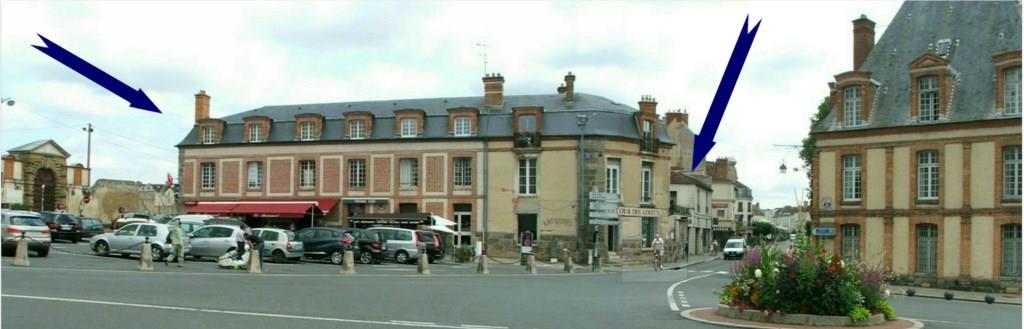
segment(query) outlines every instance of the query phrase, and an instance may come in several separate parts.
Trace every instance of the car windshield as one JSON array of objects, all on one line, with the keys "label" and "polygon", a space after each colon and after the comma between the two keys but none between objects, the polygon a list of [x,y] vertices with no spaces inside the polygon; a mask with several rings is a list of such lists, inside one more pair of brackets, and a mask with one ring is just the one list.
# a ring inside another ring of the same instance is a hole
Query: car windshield
[{"label": "car windshield", "polygon": [[41,219],[37,217],[25,216],[15,216],[10,218],[11,225],[28,226],[47,226]]},{"label": "car windshield", "polygon": [[285,233],[287,237],[288,240],[295,240],[296,236],[294,232],[290,231],[285,231]]},{"label": "car windshield", "polygon": [[729,243],[728,241],[725,247],[728,248],[741,248],[742,246],[742,242],[736,241],[730,241]]}]

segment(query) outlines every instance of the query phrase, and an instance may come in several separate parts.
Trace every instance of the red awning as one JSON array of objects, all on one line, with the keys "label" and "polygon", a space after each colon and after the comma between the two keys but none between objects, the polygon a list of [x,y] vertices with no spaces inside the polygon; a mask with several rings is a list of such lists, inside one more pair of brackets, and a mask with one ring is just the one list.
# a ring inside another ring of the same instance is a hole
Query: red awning
[{"label": "red awning", "polygon": [[311,206],[312,208],[315,204],[321,215],[330,211],[337,203],[338,199],[316,199],[312,200],[261,200],[226,202],[219,202],[213,203],[201,202],[197,205],[188,209],[188,213],[250,215],[256,217],[285,218],[302,218],[308,216]]},{"label": "red awning", "polygon": [[200,202],[195,206],[191,207],[187,209],[187,213],[192,214],[226,214],[231,213],[232,209],[236,207],[238,203],[230,202],[218,202],[214,203],[206,202]]}]

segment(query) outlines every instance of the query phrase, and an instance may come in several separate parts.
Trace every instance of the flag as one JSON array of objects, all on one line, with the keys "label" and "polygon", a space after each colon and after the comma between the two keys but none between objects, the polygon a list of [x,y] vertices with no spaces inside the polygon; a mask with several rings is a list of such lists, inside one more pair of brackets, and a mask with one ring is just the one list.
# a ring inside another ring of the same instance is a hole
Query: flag
[{"label": "flag", "polygon": [[167,185],[169,186],[173,186],[174,182],[173,176],[169,173],[167,173]]}]

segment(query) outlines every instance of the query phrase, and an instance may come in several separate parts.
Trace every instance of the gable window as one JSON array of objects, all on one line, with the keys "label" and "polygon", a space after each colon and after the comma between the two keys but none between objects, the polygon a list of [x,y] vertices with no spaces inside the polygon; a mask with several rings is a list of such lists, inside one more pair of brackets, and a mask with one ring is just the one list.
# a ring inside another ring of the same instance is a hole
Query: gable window
[{"label": "gable window", "polygon": [[262,186],[262,175],[263,170],[262,166],[262,162],[255,162],[248,162],[247,175],[248,178],[247,183],[249,189],[260,189]]},{"label": "gable window", "polygon": [[210,127],[208,126],[202,128],[202,144],[212,144],[216,143],[216,136],[214,127]]},{"label": "gable window", "polygon": [[315,161],[311,160],[304,160],[300,162],[300,188],[305,189],[312,189],[315,185]]},{"label": "gable window", "polygon": [[400,187],[404,189],[415,188],[418,184],[418,163],[417,159],[406,158],[400,160]]},{"label": "gable window", "polygon": [[258,143],[263,142],[263,126],[259,124],[249,124],[248,138],[249,143]]},{"label": "gable window", "polygon": [[352,159],[348,161],[349,167],[349,187],[356,189],[361,189],[365,188],[366,184],[366,164],[364,159]]},{"label": "gable window", "polygon": [[918,200],[937,200],[939,197],[938,191],[939,183],[939,163],[937,151],[922,151],[918,153],[918,173],[917,178],[918,182]]},{"label": "gable window", "polygon": [[416,137],[417,135],[416,119],[412,118],[401,119],[401,137]]},{"label": "gable window", "polygon": [[214,189],[215,185],[215,164],[212,162],[203,162],[201,165],[201,188],[205,190],[210,190]]},{"label": "gable window", "polygon": [[1004,199],[1013,199],[1020,200],[1022,195],[1022,166],[1021,145],[1007,146],[1003,148],[1003,195]]},{"label": "gable window", "polygon": [[315,123],[311,121],[305,121],[300,124],[300,141],[311,141],[315,139],[314,133],[315,127]]},{"label": "gable window", "polygon": [[1004,76],[1003,83],[1003,94],[1004,114],[1021,114],[1021,76],[1022,74],[1021,67],[1015,67],[1003,71]]},{"label": "gable window", "polygon": [[844,89],[844,116],[843,125],[847,127],[852,127],[861,125],[862,121],[860,116],[862,105],[862,96],[861,87],[857,86],[852,86]]},{"label": "gable window", "polygon": [[1012,277],[1021,278],[1022,240],[1022,226],[1019,224],[1007,224],[1002,226],[1002,243],[1001,266],[1000,276],[1005,277]]},{"label": "gable window", "polygon": [[454,186],[457,188],[467,188],[471,187],[472,181],[472,165],[471,158],[465,157],[454,158],[454,166],[453,164],[454,171],[453,175],[454,179]]},{"label": "gable window", "polygon": [[918,93],[919,119],[922,121],[934,121],[939,119],[939,88],[938,77],[934,76],[926,76],[918,79]]},{"label": "gable window", "polygon": [[916,269],[917,273],[936,273],[937,265],[937,247],[938,227],[934,224],[918,224],[916,229],[917,231],[917,248],[916,252],[917,264]]},{"label": "gable window", "polygon": [[616,158],[615,160],[610,160],[606,167],[606,192],[613,194],[620,194],[620,167],[619,162]]},{"label": "gable window", "polygon": [[859,155],[847,155],[843,157],[843,201],[860,201],[861,197],[861,160]]},{"label": "gable window", "polygon": [[349,135],[351,139],[361,139],[366,137],[365,132],[365,122],[361,120],[354,120],[349,123]]},{"label": "gable window", "polygon": [[860,256],[860,226],[855,224],[843,224],[841,227],[842,244],[841,255],[848,261],[855,260],[859,260]]},{"label": "gable window", "polygon": [[643,121],[642,146],[642,151],[647,152],[656,152],[656,148],[654,135],[653,130],[653,122],[648,120]]},{"label": "gable window", "polygon": [[464,117],[456,117],[454,121],[455,125],[454,134],[456,136],[462,137],[467,136],[471,136],[472,127],[471,126],[471,118],[463,116]]},{"label": "gable window", "polygon": [[652,180],[653,178],[651,165],[648,163],[644,163],[641,173],[641,195],[640,202],[643,203],[648,204],[652,203],[652,191],[653,187]]},{"label": "gable window", "polygon": [[518,174],[518,195],[535,195],[537,192],[537,159],[519,159]]}]

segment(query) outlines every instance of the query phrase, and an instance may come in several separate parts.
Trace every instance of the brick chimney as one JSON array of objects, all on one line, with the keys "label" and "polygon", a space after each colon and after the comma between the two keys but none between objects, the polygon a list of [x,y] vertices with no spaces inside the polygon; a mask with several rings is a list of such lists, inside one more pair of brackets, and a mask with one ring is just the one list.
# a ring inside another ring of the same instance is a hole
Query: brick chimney
[{"label": "brick chimney", "polygon": [[650,95],[642,95],[641,99],[638,103],[640,111],[646,113],[656,114],[656,109],[657,103],[654,97]]},{"label": "brick chimney", "polygon": [[504,105],[503,94],[503,88],[504,78],[498,73],[493,74],[488,74],[483,77],[484,89],[484,96],[485,106],[490,107],[501,107]]},{"label": "brick chimney", "polygon": [[670,125],[674,122],[681,122],[688,127],[688,113],[684,111],[677,110],[675,111],[671,111],[665,114],[666,125]]},{"label": "brick chimney", "polygon": [[205,90],[200,90],[195,96],[195,120],[197,123],[202,120],[210,118],[210,96],[206,94]]},{"label": "brick chimney", "polygon": [[574,102],[574,85],[575,77],[571,71],[564,77],[565,85],[565,93],[564,100],[566,103],[570,103]]},{"label": "brick chimney", "polygon": [[714,168],[713,170],[716,176],[723,178],[727,178],[729,170],[729,162],[728,158],[717,158],[715,162]]},{"label": "brick chimney", "polygon": [[854,51],[853,58],[854,69],[855,71],[859,69],[874,46],[875,38],[874,27],[875,29],[875,23],[862,14],[859,18],[853,21],[853,47]]}]

